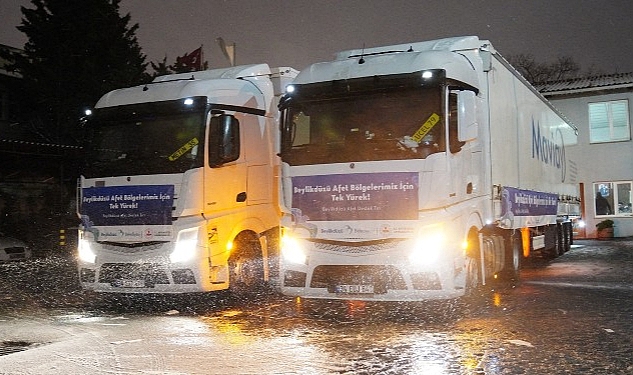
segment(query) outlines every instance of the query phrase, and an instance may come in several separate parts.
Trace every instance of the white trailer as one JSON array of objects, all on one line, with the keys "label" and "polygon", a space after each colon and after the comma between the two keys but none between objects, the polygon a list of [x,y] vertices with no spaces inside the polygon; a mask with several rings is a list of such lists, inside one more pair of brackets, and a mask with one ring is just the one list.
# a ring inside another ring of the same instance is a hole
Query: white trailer
[{"label": "white trailer", "polygon": [[577,129],[567,121],[499,55],[488,41],[471,36],[340,52],[334,61],[313,64],[300,73],[282,99],[282,184],[285,213],[282,223],[281,291],[288,295],[314,298],[398,301],[453,298],[472,293],[478,286],[498,276],[516,280],[523,258],[533,253],[560,254],[569,248],[572,236],[570,217],[580,213],[574,165],[567,157],[566,148],[577,143]]},{"label": "white trailer", "polygon": [[85,121],[87,162],[78,184],[78,214],[81,220],[78,251],[78,269],[81,286],[101,292],[148,293],[178,293],[222,290],[228,288],[238,292],[248,291],[278,279],[279,205],[279,164],[278,97],[297,72],[291,68],[270,68],[266,63],[158,77],[150,84],[112,91],[101,98]]}]

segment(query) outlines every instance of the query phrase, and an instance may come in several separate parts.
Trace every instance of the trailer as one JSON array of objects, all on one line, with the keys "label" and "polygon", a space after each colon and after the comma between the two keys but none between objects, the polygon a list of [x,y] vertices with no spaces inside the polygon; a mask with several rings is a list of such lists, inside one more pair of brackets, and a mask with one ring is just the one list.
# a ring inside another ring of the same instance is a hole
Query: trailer
[{"label": "trailer", "polygon": [[85,165],[78,183],[78,215],[80,219],[78,254],[78,272],[82,287],[99,292],[132,293],[183,293],[225,290],[248,293],[268,284],[278,284],[279,202],[279,161],[278,100],[285,87],[298,73],[292,68],[271,68],[264,63],[157,77],[149,84],[112,91],[101,98],[84,120],[87,143]]},{"label": "trailer", "polygon": [[565,151],[577,143],[577,130],[486,41],[474,36],[469,36],[339,52],[333,61],[311,64],[296,77],[279,104],[282,110],[281,136],[283,229],[280,267],[282,293],[309,298],[402,301],[455,298],[475,293],[480,286],[496,279],[517,280],[522,263],[527,257],[559,255],[569,249],[572,239],[571,219],[580,214],[575,164]]}]

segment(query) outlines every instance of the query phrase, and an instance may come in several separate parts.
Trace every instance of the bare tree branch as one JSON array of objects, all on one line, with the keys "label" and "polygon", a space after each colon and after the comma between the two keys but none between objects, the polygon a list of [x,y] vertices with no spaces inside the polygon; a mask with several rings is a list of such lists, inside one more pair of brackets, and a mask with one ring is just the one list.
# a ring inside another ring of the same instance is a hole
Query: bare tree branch
[{"label": "bare tree branch", "polygon": [[526,80],[533,84],[537,84],[546,82],[576,78],[581,75],[580,65],[574,61],[572,57],[566,56],[558,57],[556,61],[552,63],[546,63],[536,62],[534,56],[530,54],[509,55],[508,60]]}]

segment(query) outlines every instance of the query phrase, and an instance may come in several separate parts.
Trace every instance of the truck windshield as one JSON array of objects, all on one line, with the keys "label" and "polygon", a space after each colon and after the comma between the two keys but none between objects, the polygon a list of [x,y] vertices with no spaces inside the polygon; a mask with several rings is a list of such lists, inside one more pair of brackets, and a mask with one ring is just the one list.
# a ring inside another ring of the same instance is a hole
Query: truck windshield
[{"label": "truck windshield", "polygon": [[283,160],[292,165],[426,158],[432,154],[445,151],[444,130],[441,89],[437,86],[429,88],[401,88],[361,93],[352,96],[313,100],[290,100],[284,115],[284,123],[282,127],[284,142],[282,156]]},{"label": "truck windshield", "polygon": [[203,165],[203,152],[205,128],[205,98],[200,97],[184,105],[183,100],[147,103],[97,109],[84,126],[86,130],[86,157],[83,175],[88,178],[129,175],[175,173],[180,173]]}]

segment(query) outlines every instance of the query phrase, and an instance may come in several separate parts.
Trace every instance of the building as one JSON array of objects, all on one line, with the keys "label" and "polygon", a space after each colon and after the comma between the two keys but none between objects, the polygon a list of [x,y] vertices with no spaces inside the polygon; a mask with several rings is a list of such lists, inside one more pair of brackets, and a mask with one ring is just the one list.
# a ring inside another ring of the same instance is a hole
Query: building
[{"label": "building", "polygon": [[535,86],[546,97],[579,128],[578,145],[567,148],[566,152],[576,163],[578,180],[580,184],[583,220],[587,226],[578,235],[593,238],[597,236],[596,224],[606,219],[612,219],[615,224],[614,232],[616,237],[633,236],[632,192],[633,188],[633,142],[631,136],[631,102],[633,98],[633,73],[623,73],[550,82]]}]

